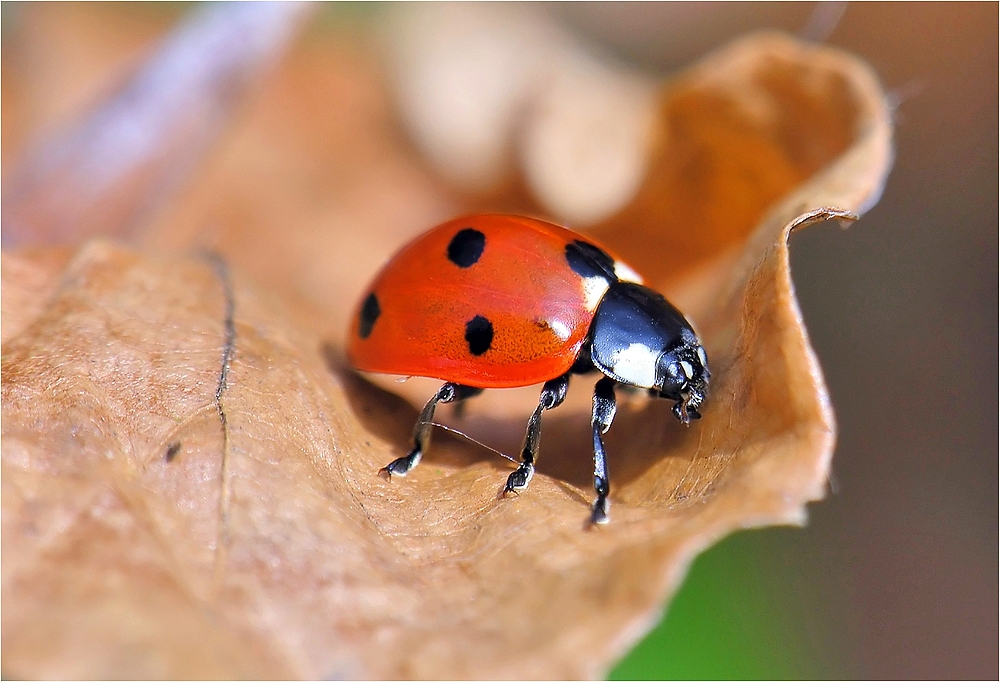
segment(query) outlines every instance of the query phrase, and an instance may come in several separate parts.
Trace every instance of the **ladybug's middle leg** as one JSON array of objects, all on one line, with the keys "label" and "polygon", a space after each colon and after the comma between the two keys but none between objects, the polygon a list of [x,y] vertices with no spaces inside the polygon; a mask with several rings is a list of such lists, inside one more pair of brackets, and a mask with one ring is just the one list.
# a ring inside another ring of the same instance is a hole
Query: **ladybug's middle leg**
[{"label": "ladybug's middle leg", "polygon": [[528,422],[521,457],[521,462],[516,470],[510,474],[502,493],[519,492],[525,489],[533,475],[535,463],[539,449],[542,412],[559,406],[565,399],[567,393],[569,381],[569,373],[544,383],[538,403]]},{"label": "ladybug's middle leg", "polygon": [[438,403],[450,403],[467,395],[468,388],[451,382],[444,384],[426,404],[421,411],[413,431],[413,447],[408,455],[396,459],[379,471],[390,477],[394,475],[404,476],[417,465],[430,443],[434,413]]}]

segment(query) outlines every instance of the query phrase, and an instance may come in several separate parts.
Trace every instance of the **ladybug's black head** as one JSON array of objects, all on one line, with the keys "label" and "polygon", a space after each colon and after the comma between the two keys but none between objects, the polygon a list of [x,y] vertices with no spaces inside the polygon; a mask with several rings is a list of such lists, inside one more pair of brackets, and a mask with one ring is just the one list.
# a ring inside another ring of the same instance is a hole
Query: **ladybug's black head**
[{"label": "ladybug's black head", "polygon": [[707,396],[707,390],[710,374],[707,367],[707,357],[693,332],[689,333],[690,338],[683,339],[679,345],[662,353],[657,360],[657,385],[653,388],[659,396],[676,401],[672,411],[679,421],[686,424],[691,419],[697,419],[701,417],[699,409]]},{"label": "ladybug's black head", "polygon": [[678,420],[686,424],[692,419],[700,418],[700,409],[706,398],[710,375],[706,354],[691,326],[681,313],[660,294],[642,285],[619,281],[610,285],[599,305],[591,325],[589,340],[590,361],[604,374],[621,383],[647,389],[651,394],[676,401],[673,410]]}]

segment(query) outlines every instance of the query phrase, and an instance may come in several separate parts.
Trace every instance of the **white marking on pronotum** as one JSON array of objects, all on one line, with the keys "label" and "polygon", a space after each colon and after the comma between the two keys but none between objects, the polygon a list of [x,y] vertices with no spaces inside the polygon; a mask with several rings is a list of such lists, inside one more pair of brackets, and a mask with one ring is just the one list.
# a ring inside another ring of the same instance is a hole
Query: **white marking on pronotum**
[{"label": "white marking on pronotum", "polygon": [[640,275],[629,266],[621,262],[616,261],[614,264],[614,274],[621,280],[643,285],[644,281],[641,275]]},{"label": "white marking on pronotum", "polygon": [[603,277],[597,276],[583,278],[582,282],[585,304],[589,311],[595,310],[609,287],[607,280]]},{"label": "white marking on pronotum", "polygon": [[707,367],[708,362],[706,353],[702,347],[698,346],[697,350],[697,354],[700,361],[703,367]]},{"label": "white marking on pronotum", "polygon": [[640,343],[632,343],[626,348],[616,351],[612,357],[612,371],[619,377],[629,383],[644,388],[652,388],[656,382],[656,364],[659,353]]}]

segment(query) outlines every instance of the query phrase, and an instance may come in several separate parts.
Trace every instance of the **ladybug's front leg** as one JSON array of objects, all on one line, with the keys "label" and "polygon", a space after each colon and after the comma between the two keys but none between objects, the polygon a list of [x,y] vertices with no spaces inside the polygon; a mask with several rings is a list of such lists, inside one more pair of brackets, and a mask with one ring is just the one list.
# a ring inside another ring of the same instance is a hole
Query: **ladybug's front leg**
[{"label": "ladybug's front leg", "polygon": [[463,396],[465,387],[450,382],[444,384],[426,404],[422,410],[413,431],[413,447],[410,453],[406,456],[395,459],[379,472],[391,478],[392,475],[404,476],[419,463],[423,453],[429,445],[435,410],[438,403],[449,403]]},{"label": "ladybug's front leg", "polygon": [[610,428],[616,413],[616,403],[614,389],[616,381],[606,377],[598,381],[594,388],[592,421],[594,452],[594,484],[597,497],[592,507],[591,522],[595,524],[605,524],[609,522],[608,511],[608,497],[610,490],[605,451],[602,436]]},{"label": "ladybug's front leg", "polygon": [[539,449],[542,412],[559,406],[565,399],[568,388],[569,378],[569,373],[544,383],[538,404],[528,421],[520,465],[508,478],[503,493],[514,492],[520,492],[526,488],[533,475]]}]

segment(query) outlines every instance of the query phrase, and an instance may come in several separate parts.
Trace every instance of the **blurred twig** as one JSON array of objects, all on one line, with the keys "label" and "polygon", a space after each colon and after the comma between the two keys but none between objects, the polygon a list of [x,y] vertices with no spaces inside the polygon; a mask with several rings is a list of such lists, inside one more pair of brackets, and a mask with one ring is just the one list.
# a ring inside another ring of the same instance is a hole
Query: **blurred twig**
[{"label": "blurred twig", "polygon": [[3,245],[44,242],[73,243],[97,234],[126,235],[139,228],[152,211],[181,186],[235,107],[288,46],[311,7],[305,3],[238,2],[207,5],[194,10],[118,90],[66,128],[55,133],[28,150],[6,184],[3,199]]},{"label": "blurred twig", "polygon": [[848,5],[847,1],[835,0],[818,2],[807,22],[798,33],[803,40],[820,43],[826,42],[839,24]]}]

